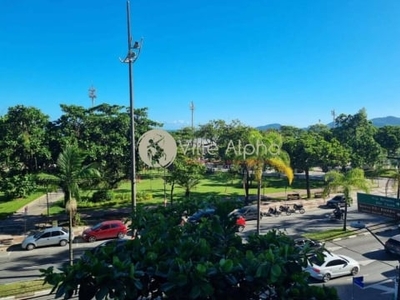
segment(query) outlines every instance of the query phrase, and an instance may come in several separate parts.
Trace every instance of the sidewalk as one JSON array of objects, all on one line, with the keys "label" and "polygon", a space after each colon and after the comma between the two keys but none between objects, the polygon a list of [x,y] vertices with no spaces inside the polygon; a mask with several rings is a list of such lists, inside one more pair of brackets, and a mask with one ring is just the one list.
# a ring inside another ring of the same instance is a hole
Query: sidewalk
[{"label": "sidewalk", "polygon": [[51,205],[60,200],[63,199],[64,195],[62,192],[53,192],[42,196],[21,208],[12,215],[6,219],[0,221],[0,251],[3,246],[8,246],[11,244],[20,243],[23,239],[28,231],[33,228],[30,228],[31,224],[43,222],[43,218],[48,215],[48,209]]}]

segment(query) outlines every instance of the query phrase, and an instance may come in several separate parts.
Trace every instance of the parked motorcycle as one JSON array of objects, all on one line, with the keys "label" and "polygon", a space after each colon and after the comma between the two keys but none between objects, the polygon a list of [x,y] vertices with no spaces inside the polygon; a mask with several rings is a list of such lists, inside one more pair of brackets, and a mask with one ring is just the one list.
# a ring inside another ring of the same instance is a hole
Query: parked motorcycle
[{"label": "parked motorcycle", "polygon": [[293,212],[299,212],[300,214],[304,214],[305,212],[305,210],[302,204],[293,204]]},{"label": "parked motorcycle", "polygon": [[279,208],[280,212],[285,213],[286,213],[287,216],[290,216],[291,215],[291,211],[289,206],[287,205],[281,205]]},{"label": "parked motorcycle", "polygon": [[268,212],[264,214],[268,216],[273,216],[277,217],[279,216],[281,212],[276,209],[276,206],[275,208],[269,207],[268,211],[266,211]]}]

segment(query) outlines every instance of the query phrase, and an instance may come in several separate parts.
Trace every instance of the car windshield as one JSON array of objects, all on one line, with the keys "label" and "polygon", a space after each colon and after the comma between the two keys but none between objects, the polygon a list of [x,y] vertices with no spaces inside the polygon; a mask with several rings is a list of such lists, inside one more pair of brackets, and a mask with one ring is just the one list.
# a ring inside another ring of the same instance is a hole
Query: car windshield
[{"label": "car windshield", "polygon": [[35,239],[39,238],[43,233],[43,231],[38,231],[40,232],[36,232],[33,236]]},{"label": "car windshield", "polygon": [[338,195],[336,196],[331,200],[341,200],[342,198],[342,196]]},{"label": "car windshield", "polygon": [[100,228],[102,225],[102,223],[98,223],[100,224],[97,224],[90,229],[95,230],[96,230]]}]

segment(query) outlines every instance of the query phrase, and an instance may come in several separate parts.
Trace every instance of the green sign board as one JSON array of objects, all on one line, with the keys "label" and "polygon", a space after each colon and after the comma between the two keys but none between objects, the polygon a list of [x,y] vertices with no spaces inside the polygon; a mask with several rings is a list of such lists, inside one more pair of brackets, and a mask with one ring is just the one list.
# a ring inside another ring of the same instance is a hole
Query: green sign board
[{"label": "green sign board", "polygon": [[394,218],[400,219],[400,201],[396,198],[392,198],[378,195],[374,195],[361,193],[357,193],[358,210],[361,212],[366,212]]}]

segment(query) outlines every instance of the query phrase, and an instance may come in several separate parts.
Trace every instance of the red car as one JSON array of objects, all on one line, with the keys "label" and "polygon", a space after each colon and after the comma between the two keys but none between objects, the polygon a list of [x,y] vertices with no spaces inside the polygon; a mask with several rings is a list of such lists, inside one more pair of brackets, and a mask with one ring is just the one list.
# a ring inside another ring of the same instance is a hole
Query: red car
[{"label": "red car", "polygon": [[93,242],[97,240],[117,238],[123,238],[127,233],[127,227],[122,221],[118,220],[112,220],[108,221],[105,221],[83,231],[82,236],[84,240],[89,242]]}]

